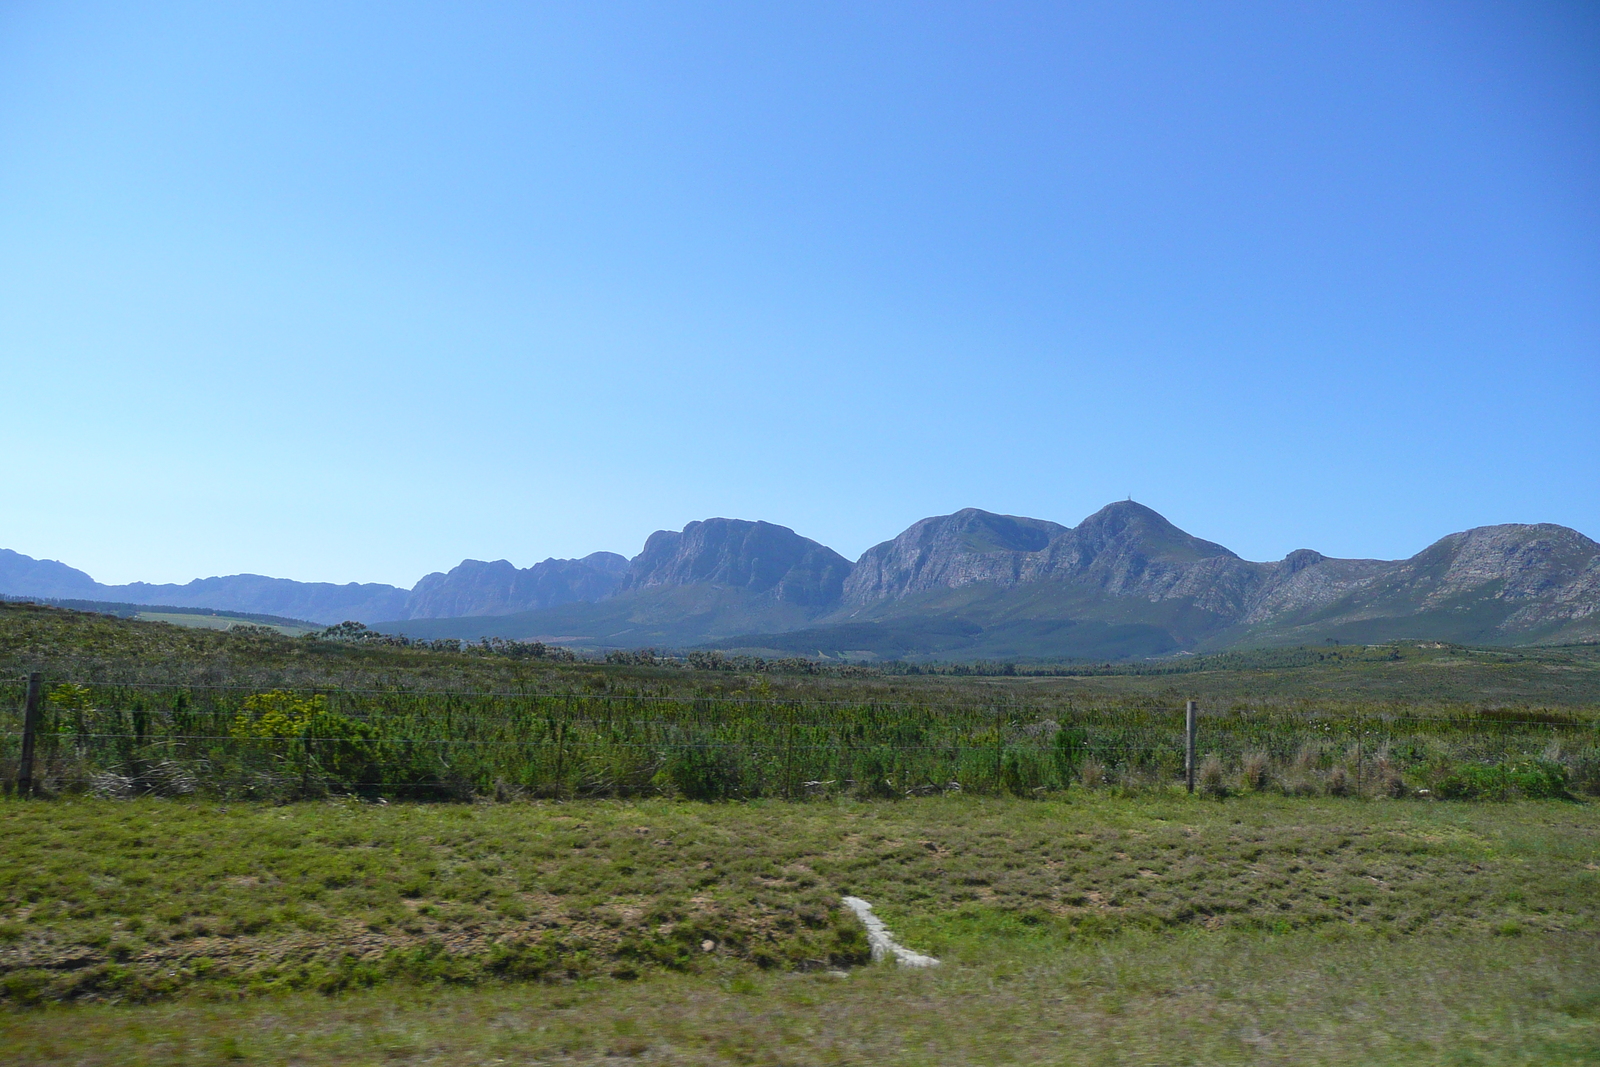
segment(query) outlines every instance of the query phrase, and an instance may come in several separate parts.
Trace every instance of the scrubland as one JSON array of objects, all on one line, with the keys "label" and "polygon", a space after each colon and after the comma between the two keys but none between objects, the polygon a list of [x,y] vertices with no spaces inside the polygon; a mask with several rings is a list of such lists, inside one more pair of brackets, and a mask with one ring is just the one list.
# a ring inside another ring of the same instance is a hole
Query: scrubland
[{"label": "scrubland", "polygon": [[[1199,666],[1109,666],[1041,676],[905,675],[765,664],[592,663],[193,631],[89,616],[0,608],[0,667],[47,672],[48,796],[0,800],[0,1042],[10,1063],[967,1063],[1532,1064],[1600,1062],[1600,810],[1587,791],[1596,717],[1594,657],[1585,648],[1511,654],[1457,649],[1290,650]],[[869,899],[902,942],[943,962],[928,972],[870,963],[861,926],[837,904],[845,893]],[[1183,792],[1172,745],[1183,693],[1199,694],[1212,717],[1196,796]],[[787,752],[825,752],[826,766],[783,765],[776,726],[803,717],[820,732]],[[521,753],[496,765],[468,761],[472,738]],[[371,789],[372,767],[408,766],[409,781]]]}]

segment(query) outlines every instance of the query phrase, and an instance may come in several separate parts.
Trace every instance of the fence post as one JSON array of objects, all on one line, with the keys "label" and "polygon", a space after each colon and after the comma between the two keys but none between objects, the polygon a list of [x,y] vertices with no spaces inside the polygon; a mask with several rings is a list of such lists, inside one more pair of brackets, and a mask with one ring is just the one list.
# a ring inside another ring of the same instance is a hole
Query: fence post
[{"label": "fence post", "polygon": [[1192,795],[1195,789],[1197,722],[1197,702],[1189,699],[1186,703],[1185,724],[1185,774],[1187,791]]},{"label": "fence post", "polygon": [[34,792],[34,771],[36,740],[40,725],[41,707],[42,673],[33,671],[28,678],[21,749],[17,782],[18,796],[32,796]]}]

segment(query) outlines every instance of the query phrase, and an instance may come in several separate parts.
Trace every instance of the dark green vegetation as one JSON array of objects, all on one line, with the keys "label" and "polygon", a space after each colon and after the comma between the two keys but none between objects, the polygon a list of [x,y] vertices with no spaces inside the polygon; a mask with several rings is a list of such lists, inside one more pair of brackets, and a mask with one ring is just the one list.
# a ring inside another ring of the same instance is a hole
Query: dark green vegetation
[{"label": "dark green vegetation", "polygon": [[[651,656],[625,656],[626,663],[585,664],[528,646],[441,651],[391,645],[355,629],[352,640],[290,640],[264,631],[213,634],[12,605],[6,647],[17,666],[44,666],[50,683],[36,778],[48,793],[177,794],[285,798],[348,795],[444,799],[507,794],[546,797],[674,795],[695,799],[804,798],[844,794],[879,797],[952,793],[1045,795],[1081,785],[1163,790],[1182,773],[1181,696],[1185,691],[1208,700],[1201,742],[1209,791],[1522,797],[1600,792],[1600,719],[1580,700],[1593,692],[1597,664],[1582,653],[1481,653],[1438,648],[1282,651],[1166,666],[1159,674],[1104,667],[1086,677],[891,675],[852,669],[820,674],[798,661],[791,676],[712,656],[668,666]],[[1442,682],[1544,692],[1544,706],[1452,703]],[[0,767],[10,776],[17,759],[21,681],[0,684],[0,722],[8,722]],[[1328,702],[1284,699],[1287,691],[1314,692],[1318,683],[1356,689]],[[1410,684],[1412,702],[1375,696]]]},{"label": "dark green vegetation", "polygon": [[[678,697],[633,693],[409,693],[61,683],[49,689],[34,778],[45,793],[186,794],[287,799],[341,795],[435,800],[511,794],[550,798],[665,795],[704,800],[850,795],[882,798],[946,793],[1029,796],[1063,792],[1074,784],[1162,790],[1181,778],[1184,755],[1181,716],[1169,707],[1125,700],[1109,707],[1068,702],[1046,710],[1019,703],[985,706],[773,698],[768,686],[747,697]],[[1566,712],[1514,710],[1460,717],[1390,712],[1358,714],[1248,707],[1209,714],[1200,743],[1208,790],[1332,794],[1555,797],[1600,791],[1600,730],[1593,719]],[[9,714],[0,767],[14,774],[18,754],[20,682],[0,687]]]},{"label": "dark green vegetation", "polygon": [[1140,662],[1017,664],[992,662],[855,665],[795,658],[779,660],[705,653],[670,659],[652,653],[616,652],[591,659],[575,658],[559,647],[538,645],[499,646],[449,641],[408,645],[377,640],[292,640],[266,630],[200,631],[23,603],[0,602],[0,672],[13,677],[38,669],[54,679],[89,683],[374,689],[417,692],[465,688],[633,693],[645,689],[671,696],[746,696],[763,681],[780,697],[976,704],[1023,703],[1042,708],[1119,700],[1157,701],[1169,706],[1193,695],[1214,708],[1244,704],[1351,709],[1383,706],[1443,713],[1522,707],[1600,708],[1600,644],[1524,649],[1474,648],[1431,642],[1399,642],[1379,647],[1319,646],[1262,649]]}]

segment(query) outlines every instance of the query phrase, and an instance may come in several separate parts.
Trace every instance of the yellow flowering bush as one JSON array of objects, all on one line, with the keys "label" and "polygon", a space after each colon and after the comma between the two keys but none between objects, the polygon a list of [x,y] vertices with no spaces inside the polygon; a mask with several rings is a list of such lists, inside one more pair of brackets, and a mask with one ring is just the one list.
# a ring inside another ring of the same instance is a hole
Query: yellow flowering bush
[{"label": "yellow flowering bush", "polygon": [[252,695],[245,700],[243,707],[236,717],[232,729],[233,737],[256,739],[284,739],[304,736],[314,719],[326,712],[326,698],[320,694],[304,698],[282,690],[275,690],[270,692]]}]

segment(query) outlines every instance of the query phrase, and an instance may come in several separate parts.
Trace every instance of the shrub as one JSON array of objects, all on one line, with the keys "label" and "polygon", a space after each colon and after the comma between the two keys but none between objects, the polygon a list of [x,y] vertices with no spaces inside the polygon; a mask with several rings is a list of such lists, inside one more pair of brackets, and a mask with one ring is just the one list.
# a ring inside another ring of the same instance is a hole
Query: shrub
[{"label": "shrub", "polygon": [[1070,782],[1082,762],[1086,745],[1086,733],[1080,729],[1059,728],[1053,738],[1053,755],[1059,780],[1065,785]]},{"label": "shrub", "polygon": [[1256,792],[1264,792],[1271,785],[1271,764],[1268,756],[1260,752],[1251,752],[1244,757],[1241,775],[1245,789]]},{"label": "shrub", "polygon": [[231,730],[233,736],[242,739],[288,739],[304,736],[313,718],[326,712],[326,698],[319,694],[304,698],[283,690],[275,690],[267,693],[254,694],[246,698]]},{"label": "shrub", "polygon": [[1308,742],[1301,745],[1291,766],[1291,772],[1297,778],[1305,778],[1310,776],[1321,760],[1321,752],[1320,745],[1315,742]]},{"label": "shrub", "polygon": [[1341,797],[1350,795],[1352,791],[1352,785],[1349,774],[1345,767],[1341,765],[1335,765],[1329,772],[1325,781],[1325,787],[1328,795]]},{"label": "shrub", "polygon": [[1319,789],[1317,781],[1309,775],[1295,775],[1285,780],[1284,789],[1286,794],[1296,796],[1313,796],[1318,795]]},{"label": "shrub", "polygon": [[[899,795],[891,776],[892,754],[875,749],[858,754],[854,761],[854,776],[857,794],[864,797],[888,799]],[[1020,775],[1013,766],[1012,771],[1020,780]],[[1004,767],[1001,774],[1004,778]]]},{"label": "shrub", "polygon": [[1090,757],[1082,762],[1078,769],[1078,779],[1085,788],[1095,788],[1105,784],[1107,779],[1106,767],[1097,759]]},{"label": "shrub", "polygon": [[491,946],[486,966],[490,973],[505,979],[518,980],[538,979],[544,977],[557,967],[560,961],[560,947],[547,939],[540,942],[521,942],[499,943]]},{"label": "shrub", "polygon": [[657,787],[672,791],[687,799],[712,801],[730,799],[740,794],[742,782],[738,765],[726,748],[697,744],[686,744],[673,750],[653,780]]},{"label": "shrub", "polygon": [[828,948],[828,962],[835,967],[858,966],[871,962],[871,950],[866,931],[853,916],[838,914],[835,919]]},{"label": "shrub", "polygon": [[1054,756],[1037,749],[1021,747],[1008,747],[1001,761],[1000,784],[1004,791],[1017,797],[1036,797],[1053,786],[1071,780],[1065,776],[1058,776],[1056,772],[1059,765]]},{"label": "shrub", "polygon": [[1490,765],[1474,763],[1447,770],[1436,778],[1435,791],[1443,799],[1482,799],[1503,800],[1513,795],[1536,799],[1568,796],[1566,769],[1560,764],[1550,760],[1536,759],[1513,764]]},{"label": "shrub", "polygon": [[1386,751],[1381,751],[1374,764],[1374,788],[1377,793],[1398,799],[1407,795],[1409,791],[1399,768]]},{"label": "shrub", "polygon": [[313,716],[306,730],[308,755],[322,775],[347,789],[370,789],[382,783],[386,770],[378,750],[379,730],[370,724],[341,715],[323,711]]},{"label": "shrub", "polygon": [[1508,768],[1509,785],[1519,794],[1528,798],[1562,798],[1568,795],[1566,770],[1564,766],[1552,760],[1538,759]]},{"label": "shrub", "polygon": [[1214,754],[1208,754],[1202,762],[1197,773],[1197,784],[1200,792],[1207,796],[1222,798],[1228,794],[1225,778],[1225,769],[1220,759]]}]

